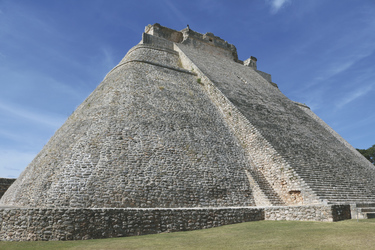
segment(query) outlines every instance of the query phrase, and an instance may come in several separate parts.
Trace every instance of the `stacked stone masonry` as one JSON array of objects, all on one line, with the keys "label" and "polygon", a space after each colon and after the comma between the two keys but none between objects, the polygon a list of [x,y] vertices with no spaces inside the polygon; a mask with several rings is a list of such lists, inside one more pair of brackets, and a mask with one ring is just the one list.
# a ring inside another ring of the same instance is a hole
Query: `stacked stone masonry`
[{"label": "stacked stone masonry", "polygon": [[[2,201],[9,205],[48,207],[191,207],[208,206],[244,206],[255,205],[246,174],[243,170],[247,163],[241,152],[241,148],[222,117],[216,106],[212,104],[197,81],[195,75],[171,69],[173,67],[178,68],[178,53],[165,49],[155,48],[141,44],[131,50],[120,64],[121,66],[114,69],[88,98],[72,115],[29,166],[29,171],[24,171]],[[169,68],[158,66],[165,65]]]},{"label": "stacked stone masonry", "polygon": [[[247,172],[250,178],[256,181],[255,185],[259,187],[253,190],[261,190],[261,193],[254,191],[255,199],[259,201],[256,205],[266,205],[270,204],[277,205],[285,204],[289,205],[308,204],[316,203],[318,198],[306,187],[303,186],[303,180],[299,180],[295,172],[289,167],[287,162],[280,156],[258,131],[241,113],[215,85],[188,57],[181,55],[182,61],[186,67],[192,67],[202,77],[202,81],[205,85],[206,91],[212,100],[221,110],[224,118],[231,127],[233,132],[236,136],[245,151],[243,152],[248,160],[248,167]],[[194,51],[188,47],[179,45],[180,51],[191,56]],[[256,165],[264,167],[257,169]]]},{"label": "stacked stone masonry", "polygon": [[[375,202],[375,168],[304,105],[298,105],[285,97],[271,80],[271,75],[257,70],[255,57],[250,57],[252,62],[239,60],[235,46],[210,33],[200,34],[188,28],[177,31],[156,24],[147,26],[140,43],[131,49],[116,67],[109,72],[103,81],[75,111],[12,185],[0,200],[0,206],[13,208],[2,209],[1,238],[6,240],[71,239],[110,237],[169,231],[168,225],[176,220],[186,220],[178,230],[190,230],[196,227],[188,222],[197,212],[202,219],[209,213],[225,214],[214,219],[199,221],[196,228],[261,219],[315,220],[332,221],[350,218],[345,207],[325,205],[330,204]],[[37,223],[38,216],[48,217],[52,224],[47,228]],[[115,221],[126,221],[120,227],[117,223],[100,227],[111,215]],[[60,216],[75,218],[76,223],[70,224]],[[154,223],[159,214],[163,214],[163,223]],[[261,211],[250,207],[271,207]],[[131,225],[132,231],[125,231],[125,225]],[[152,223],[148,224],[147,215]]]},{"label": "stacked stone masonry", "polygon": [[[258,169],[263,172],[275,189],[281,189],[286,185],[291,185],[290,181],[286,183],[282,180],[276,180],[280,175],[271,168],[265,169],[267,164],[262,161],[256,162],[261,158],[275,159],[273,152],[275,150],[280,159],[288,164],[286,168],[277,162],[278,172],[290,171],[291,179],[301,182],[297,190],[290,188],[288,192],[297,191],[309,193],[310,201],[315,200],[314,196],[318,197],[321,202],[339,203],[344,202],[364,202],[375,199],[375,188],[373,184],[375,180],[375,168],[351,147],[344,143],[344,139],[328,130],[324,122],[319,122],[287,98],[274,86],[265,80],[249,67],[243,67],[229,58],[219,58],[203,50],[197,51],[191,47],[177,44],[186,56],[206,77],[208,83],[213,83],[215,88],[235,107],[237,111],[222,109],[223,115],[229,117],[238,112],[247,120],[249,130],[252,125],[267,142],[257,146],[248,140],[241,140],[246,143],[250,143],[250,156]],[[235,127],[235,133],[244,134]],[[257,148],[261,148],[258,153],[254,152]],[[224,104],[224,98],[219,104]]]},{"label": "stacked stone masonry", "polygon": [[24,208],[0,209],[0,240],[8,241],[53,240],[76,240],[130,236],[168,232],[184,231],[202,229],[237,223],[264,220],[306,220],[331,222],[350,218],[350,206],[296,206],[294,207],[270,207],[216,208],[158,209],[128,209],[124,208],[112,209],[108,208],[94,209],[50,208],[38,208],[28,209]]}]

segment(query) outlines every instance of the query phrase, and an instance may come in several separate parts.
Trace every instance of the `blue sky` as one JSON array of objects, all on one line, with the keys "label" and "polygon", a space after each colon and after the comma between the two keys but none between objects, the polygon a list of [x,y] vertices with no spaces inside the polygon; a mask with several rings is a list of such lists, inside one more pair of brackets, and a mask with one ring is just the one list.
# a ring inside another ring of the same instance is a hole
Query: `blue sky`
[{"label": "blue sky", "polygon": [[368,148],[375,143],[375,0],[369,0],[259,0],[229,1],[197,0],[181,1],[163,0],[159,1],[73,0],[56,1],[48,0],[0,0],[0,177],[17,177],[76,108],[96,87],[104,77],[122,58],[130,48],[137,44],[146,25],[156,23],[178,30],[184,29],[189,23],[190,28],[201,33],[211,32],[237,47],[239,58],[244,60],[251,56],[258,57],[258,69],[271,74],[273,80],[284,94],[292,100],[307,104],[313,111],[356,148]]}]

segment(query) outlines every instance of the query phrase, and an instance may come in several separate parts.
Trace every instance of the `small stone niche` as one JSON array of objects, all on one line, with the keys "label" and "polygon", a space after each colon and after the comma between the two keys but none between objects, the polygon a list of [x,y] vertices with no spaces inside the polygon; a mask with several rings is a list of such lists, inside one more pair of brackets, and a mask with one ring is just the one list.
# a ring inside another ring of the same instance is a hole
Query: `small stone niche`
[{"label": "small stone niche", "polygon": [[293,203],[298,204],[302,204],[303,202],[303,198],[301,194],[301,191],[299,190],[290,190],[289,193],[290,198]]}]

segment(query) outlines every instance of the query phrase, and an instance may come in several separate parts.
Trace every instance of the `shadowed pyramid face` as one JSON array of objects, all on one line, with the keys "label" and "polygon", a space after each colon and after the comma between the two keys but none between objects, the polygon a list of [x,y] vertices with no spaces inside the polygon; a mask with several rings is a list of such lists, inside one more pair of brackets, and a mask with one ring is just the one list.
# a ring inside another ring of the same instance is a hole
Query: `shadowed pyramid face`
[{"label": "shadowed pyramid face", "polygon": [[257,70],[255,56],[243,63],[238,59],[235,47],[210,33],[202,35],[187,28],[179,32],[156,24],[147,27],[140,44],[131,49],[120,63],[106,76],[104,80],[69,118],[5,194],[1,200],[2,205],[41,207],[67,207],[88,208],[111,207],[165,208],[184,207],[209,207],[294,205],[366,201],[375,201],[375,168],[353,148],[314,114],[307,106],[294,103],[284,96],[272,82],[271,75]]}]

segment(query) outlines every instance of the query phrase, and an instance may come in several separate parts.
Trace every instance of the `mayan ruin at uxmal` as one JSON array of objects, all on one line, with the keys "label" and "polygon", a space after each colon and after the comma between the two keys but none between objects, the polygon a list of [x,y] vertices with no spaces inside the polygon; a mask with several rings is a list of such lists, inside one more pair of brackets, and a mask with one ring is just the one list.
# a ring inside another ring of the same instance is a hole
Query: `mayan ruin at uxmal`
[{"label": "mayan ruin at uxmal", "polygon": [[236,47],[211,33],[201,34],[188,28],[178,31],[155,24],[146,26],[141,42],[129,50],[121,62],[108,73],[102,82],[75,111],[4,194],[0,201],[0,240],[74,240],[125,236],[199,229],[256,220],[292,220],[335,221],[349,219],[356,214],[362,218],[374,216],[361,208],[375,207],[375,167],[310,110],[308,106],[291,101],[281,93],[270,74],[257,70],[257,59],[249,55],[249,60],[239,61]]}]

